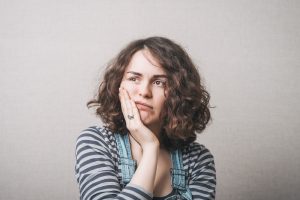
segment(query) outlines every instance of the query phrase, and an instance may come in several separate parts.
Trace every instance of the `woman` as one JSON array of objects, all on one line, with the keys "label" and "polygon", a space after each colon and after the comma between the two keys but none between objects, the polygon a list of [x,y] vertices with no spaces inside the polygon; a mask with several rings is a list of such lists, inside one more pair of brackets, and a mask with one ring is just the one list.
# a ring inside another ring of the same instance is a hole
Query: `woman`
[{"label": "woman", "polygon": [[186,52],[177,44],[167,38],[159,37],[152,37],[132,42],[120,52],[118,56],[108,65],[96,98],[88,103],[88,106],[97,106],[96,112],[101,118],[105,125],[104,127],[91,127],[83,131],[77,140],[76,151],[76,175],[80,190],[80,196],[82,200],[102,199],[215,199],[216,177],[213,156],[204,146],[197,143],[195,132],[202,133],[210,119],[209,104],[209,95],[203,86],[196,68]]}]

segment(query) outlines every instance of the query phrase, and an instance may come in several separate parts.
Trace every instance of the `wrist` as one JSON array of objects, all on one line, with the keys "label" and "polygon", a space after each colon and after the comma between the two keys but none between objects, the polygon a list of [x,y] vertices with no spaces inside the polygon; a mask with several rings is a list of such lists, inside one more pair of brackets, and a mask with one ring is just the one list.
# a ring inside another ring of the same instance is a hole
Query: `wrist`
[{"label": "wrist", "polygon": [[159,142],[151,142],[153,143],[148,143],[142,146],[143,152],[149,152],[153,153],[154,152],[158,152],[159,148]]}]

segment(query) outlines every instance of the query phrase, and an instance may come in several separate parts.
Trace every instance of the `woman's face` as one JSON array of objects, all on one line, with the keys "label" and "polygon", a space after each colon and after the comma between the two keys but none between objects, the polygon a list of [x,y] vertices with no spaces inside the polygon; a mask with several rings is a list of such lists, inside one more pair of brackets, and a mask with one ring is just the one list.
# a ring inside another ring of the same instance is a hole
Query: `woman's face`
[{"label": "woman's face", "polygon": [[165,89],[167,85],[167,78],[166,74],[163,69],[147,50],[140,50],[133,55],[131,60],[128,66],[126,67],[121,84],[121,88],[122,87],[126,89],[131,99],[135,102],[140,114],[141,119],[144,124],[150,126],[160,126],[161,122],[160,118],[160,114],[166,99]]}]

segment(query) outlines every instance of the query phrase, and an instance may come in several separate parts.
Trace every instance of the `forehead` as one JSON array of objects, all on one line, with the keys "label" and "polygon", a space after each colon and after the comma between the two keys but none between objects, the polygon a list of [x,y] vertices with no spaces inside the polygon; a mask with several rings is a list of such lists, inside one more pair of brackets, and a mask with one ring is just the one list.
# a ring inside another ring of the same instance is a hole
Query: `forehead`
[{"label": "forehead", "polygon": [[150,75],[148,76],[155,75],[166,75],[165,71],[164,70],[160,65],[158,62],[151,54],[148,50],[139,50],[141,51],[137,51],[132,57],[128,65],[125,70],[125,73],[129,71],[132,71],[140,73],[144,75]]}]

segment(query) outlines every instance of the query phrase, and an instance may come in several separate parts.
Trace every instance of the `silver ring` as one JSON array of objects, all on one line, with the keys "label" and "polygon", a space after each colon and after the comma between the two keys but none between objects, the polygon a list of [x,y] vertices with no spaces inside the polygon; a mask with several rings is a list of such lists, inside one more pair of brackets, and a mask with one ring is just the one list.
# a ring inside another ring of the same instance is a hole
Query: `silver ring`
[{"label": "silver ring", "polygon": [[134,115],[129,115],[127,116],[129,120],[134,119]]}]

